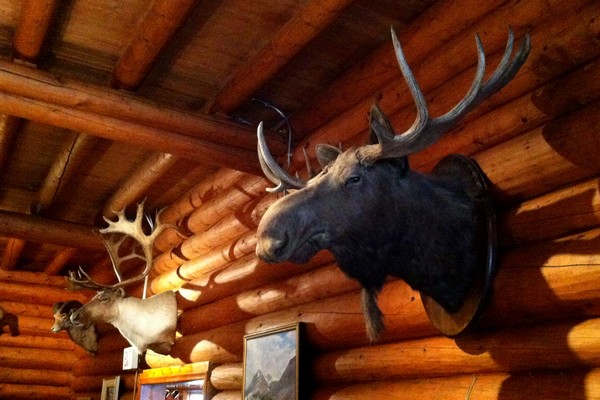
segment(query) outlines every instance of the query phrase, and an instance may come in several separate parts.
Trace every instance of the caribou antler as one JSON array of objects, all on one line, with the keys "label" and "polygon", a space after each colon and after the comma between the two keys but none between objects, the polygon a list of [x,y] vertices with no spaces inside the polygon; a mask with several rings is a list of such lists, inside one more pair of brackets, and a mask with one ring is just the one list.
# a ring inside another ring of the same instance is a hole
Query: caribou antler
[{"label": "caribou antler", "polygon": [[421,150],[435,143],[443,133],[451,128],[467,113],[475,106],[506,85],[516,74],[527,58],[530,50],[530,36],[526,34],[513,58],[514,32],[509,27],[509,34],[504,54],[494,73],[484,82],[485,66],[485,55],[479,35],[475,34],[478,58],[476,73],[472,84],[465,97],[447,113],[437,118],[430,118],[426,100],[405,58],[399,41],[393,29],[391,31],[396,57],[403,75],[416,105],[417,115],[415,122],[406,132],[398,135],[389,134],[389,130],[383,129],[376,123],[370,126],[379,139],[379,144],[363,146],[360,150],[363,162],[369,164],[379,159],[403,157]]},{"label": "caribou antler", "polygon": [[[155,217],[156,226],[150,217],[144,214],[143,210],[144,206],[144,201],[138,204],[135,220],[130,221],[126,218],[124,210],[116,212],[117,217],[117,221],[112,221],[105,217],[102,218],[108,223],[108,227],[98,230],[103,235],[110,234],[110,236],[102,236],[105,247],[109,254],[118,282],[112,285],[107,285],[96,282],[80,267],[77,272],[70,271],[68,279],[71,289],[81,289],[83,288],[101,290],[109,288],[116,288],[125,286],[143,279],[149,274],[153,264],[153,246],[155,238],[166,228],[172,225],[160,223],[160,210]],[[141,274],[123,281],[120,265],[124,262],[136,258],[142,259],[146,262],[144,270]],[[121,246],[127,238],[131,238],[139,244],[143,252],[143,256],[137,253],[135,248],[129,253],[125,255],[119,255],[119,250]],[[150,227],[151,233],[145,234],[142,224],[145,217]],[[112,235],[117,233],[119,236]]]}]

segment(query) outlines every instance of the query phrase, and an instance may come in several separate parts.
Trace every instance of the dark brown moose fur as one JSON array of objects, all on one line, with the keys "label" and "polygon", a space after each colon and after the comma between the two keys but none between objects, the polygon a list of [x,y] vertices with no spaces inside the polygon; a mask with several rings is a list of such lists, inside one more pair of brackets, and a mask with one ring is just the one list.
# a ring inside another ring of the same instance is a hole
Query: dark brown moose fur
[{"label": "dark brown moose fur", "polygon": [[[413,288],[433,298],[450,312],[458,310],[461,305],[473,271],[465,270],[464,265],[473,265],[474,221],[474,203],[459,183],[411,171],[405,158],[365,162],[360,148],[347,150],[332,160],[319,160],[327,164],[321,173],[307,183],[306,187],[280,199],[267,210],[259,226],[257,252],[261,258],[274,262],[289,260],[296,262],[306,262],[321,249],[328,249],[334,256],[339,266],[346,275],[359,281],[363,288],[363,304],[369,337],[375,341],[383,330],[383,318],[376,299],[388,275],[403,279]],[[382,125],[390,126],[385,120]]]},{"label": "dark brown moose fur", "polygon": [[58,302],[53,304],[53,313],[55,322],[51,329],[53,332],[57,333],[65,329],[70,339],[78,345],[90,353],[95,354],[97,351],[97,343],[98,339],[95,324],[87,324],[83,325],[79,324],[75,324],[70,320],[71,315],[83,306],[81,302],[74,300],[64,302]]}]

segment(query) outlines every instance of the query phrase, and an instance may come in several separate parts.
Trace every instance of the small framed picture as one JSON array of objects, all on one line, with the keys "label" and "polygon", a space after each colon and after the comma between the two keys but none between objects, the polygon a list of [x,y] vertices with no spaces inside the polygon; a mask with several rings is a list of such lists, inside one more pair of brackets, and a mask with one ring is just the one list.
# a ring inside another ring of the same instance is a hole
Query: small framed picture
[{"label": "small framed picture", "polygon": [[243,400],[260,399],[285,399],[296,400],[300,399],[299,387],[300,369],[300,355],[301,323],[295,323],[259,333],[246,335],[244,339],[243,386]]},{"label": "small framed picture", "polygon": [[113,378],[107,378],[103,379],[103,382],[101,396],[101,400],[119,400],[119,394],[120,376],[116,376]]}]

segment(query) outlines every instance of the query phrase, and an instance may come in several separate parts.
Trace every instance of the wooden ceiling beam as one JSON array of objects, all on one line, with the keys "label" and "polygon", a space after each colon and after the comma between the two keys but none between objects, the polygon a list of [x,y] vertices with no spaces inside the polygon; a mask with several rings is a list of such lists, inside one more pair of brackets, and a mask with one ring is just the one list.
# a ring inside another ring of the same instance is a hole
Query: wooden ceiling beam
[{"label": "wooden ceiling beam", "polygon": [[44,271],[45,275],[51,276],[59,274],[63,269],[70,259],[72,259],[76,253],[77,253],[78,249],[73,247],[64,247],[56,252],[53,258],[47,266]]},{"label": "wooden ceiling beam", "polygon": [[52,18],[55,13],[58,4],[58,0],[24,0],[22,4],[20,17],[13,41],[14,58],[29,62],[35,62],[38,58],[51,23]]},{"label": "wooden ceiling beam", "polygon": [[184,23],[191,10],[196,4],[197,0],[155,0],[144,19],[138,27],[137,31],[123,54],[118,61],[113,71],[111,84],[113,87],[131,90],[136,88],[147,74],[163,49]]},{"label": "wooden ceiling beam", "polygon": [[97,251],[104,251],[104,246],[99,235],[94,231],[98,228],[92,226],[50,219],[37,216],[28,215],[0,210],[0,235],[27,240],[40,243],[49,243],[57,245]]},{"label": "wooden ceiling beam", "polygon": [[[0,62],[0,112],[39,122],[101,137],[114,141],[126,143],[161,152],[168,153],[200,162],[244,171],[254,174],[261,174],[255,147],[255,135],[253,131],[231,124],[223,124],[210,119],[184,116],[184,125],[194,119],[211,131],[211,138],[220,140],[212,141],[195,137],[158,127],[166,121],[172,125],[179,123],[173,118],[184,113],[172,113],[158,107],[145,104],[107,90],[98,89],[85,93],[66,86],[55,80],[40,80],[36,70]],[[154,124],[142,124],[139,117],[133,121],[119,118],[148,108],[152,110],[154,116],[163,118]],[[253,141],[252,150],[235,146],[242,141],[232,137],[232,133],[237,133]],[[116,112],[107,105],[113,105],[122,112]]]},{"label": "wooden ceiling beam", "polygon": [[176,163],[178,159],[172,155],[167,153],[155,153],[142,164],[130,175],[124,184],[116,191],[113,194],[103,207],[103,216],[109,218],[115,217],[115,212],[125,209],[128,205],[132,204],[137,200],[148,190],[151,185],[159,179]]},{"label": "wooden ceiling beam", "polygon": [[5,247],[2,259],[0,262],[0,270],[9,271],[14,270],[24,248],[27,241],[17,238],[9,238]]},{"label": "wooden ceiling beam", "polygon": [[96,138],[83,134],[76,134],[73,140],[67,144],[60,153],[56,156],[53,164],[50,169],[38,194],[38,199],[37,203],[32,205],[31,212],[37,214],[42,213],[48,209],[58,194],[59,190],[65,186],[73,175],[78,166],[88,153],[89,144]]},{"label": "wooden ceiling beam", "polygon": [[290,19],[271,41],[268,45],[246,63],[237,69],[227,84],[215,99],[210,109],[210,113],[218,113],[229,114],[238,107],[294,57],[303,47],[341,14],[354,0],[310,0],[304,8]]},{"label": "wooden ceiling beam", "polygon": [[[58,79],[52,75],[23,65],[19,65],[8,61],[0,60],[0,91],[34,100],[40,100],[46,103],[89,114],[108,117],[150,127],[159,130],[169,131],[187,136],[190,140],[199,139],[256,151],[256,134],[254,129],[224,119],[198,115],[174,110],[164,106],[154,104],[122,91],[111,89],[96,85],[85,84],[62,78]],[[275,132],[265,132],[269,147],[274,154],[283,154],[286,148],[285,144]]]}]

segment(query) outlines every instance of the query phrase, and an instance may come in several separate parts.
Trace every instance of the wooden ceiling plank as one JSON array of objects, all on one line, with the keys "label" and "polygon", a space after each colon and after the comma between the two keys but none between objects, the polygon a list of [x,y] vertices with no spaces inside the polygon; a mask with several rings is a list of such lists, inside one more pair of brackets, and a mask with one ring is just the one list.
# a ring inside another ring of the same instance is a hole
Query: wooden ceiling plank
[{"label": "wooden ceiling plank", "polygon": [[22,253],[26,243],[26,241],[22,239],[16,238],[10,238],[8,241],[4,251],[2,259],[0,263],[0,270],[8,271],[15,270],[18,261]]},{"label": "wooden ceiling plank", "polygon": [[99,235],[95,231],[96,227],[92,226],[56,220],[35,216],[0,210],[0,235],[27,240],[40,243],[49,243],[62,246],[74,247],[81,249],[104,251],[104,246]]},{"label": "wooden ceiling plank", "polygon": [[53,258],[45,269],[44,273],[49,276],[53,276],[58,274],[62,271],[65,266],[74,256],[77,253],[78,249],[73,247],[66,247],[58,250],[55,254]]},{"label": "wooden ceiling plank", "polygon": [[[69,79],[57,78],[48,73],[0,59],[0,91],[42,101],[76,110],[129,121],[159,129],[176,132],[187,136],[248,149],[256,150],[256,135],[254,129],[223,119],[177,111],[161,105],[153,104],[128,93],[95,85],[79,83]],[[269,147],[274,154],[283,154],[286,147],[277,133],[266,131]]]},{"label": "wooden ceiling plank", "polygon": [[155,0],[128,46],[118,61],[113,71],[111,85],[117,88],[133,90],[140,84],[162,51],[174,35],[184,23],[191,10],[196,4],[197,0]]},{"label": "wooden ceiling plank", "polygon": [[124,209],[142,197],[145,192],[159,179],[177,162],[178,158],[168,153],[156,153],[151,156],[133,172],[121,186],[111,197],[105,204],[103,208],[103,216],[110,218],[114,217],[116,212]]},{"label": "wooden ceiling plank", "polygon": [[118,142],[125,143],[160,152],[171,153],[178,156],[209,164],[244,171],[258,176],[262,173],[255,150],[249,150],[196,138],[135,123],[105,116],[71,109],[46,102],[0,92],[0,112],[39,122],[101,137]]},{"label": "wooden ceiling plank", "polygon": [[40,54],[43,44],[58,4],[58,0],[23,0],[20,17],[13,41],[14,58],[29,62],[35,62]]},{"label": "wooden ceiling plank", "polygon": [[227,84],[215,99],[210,109],[210,113],[220,113],[229,114],[242,104],[259,88],[273,76],[299,52],[304,46],[324,29],[342,13],[355,0],[311,0],[302,10],[293,17],[288,22],[277,34],[270,43],[266,46],[254,57],[237,69]]},{"label": "wooden ceiling plank", "polygon": [[42,213],[48,209],[58,194],[59,190],[65,187],[82,160],[86,157],[87,153],[88,143],[96,138],[83,134],[77,134],[72,142],[67,143],[64,149],[57,155],[53,164],[38,194],[38,200],[36,204],[33,204],[31,208],[32,212],[37,214]]}]

